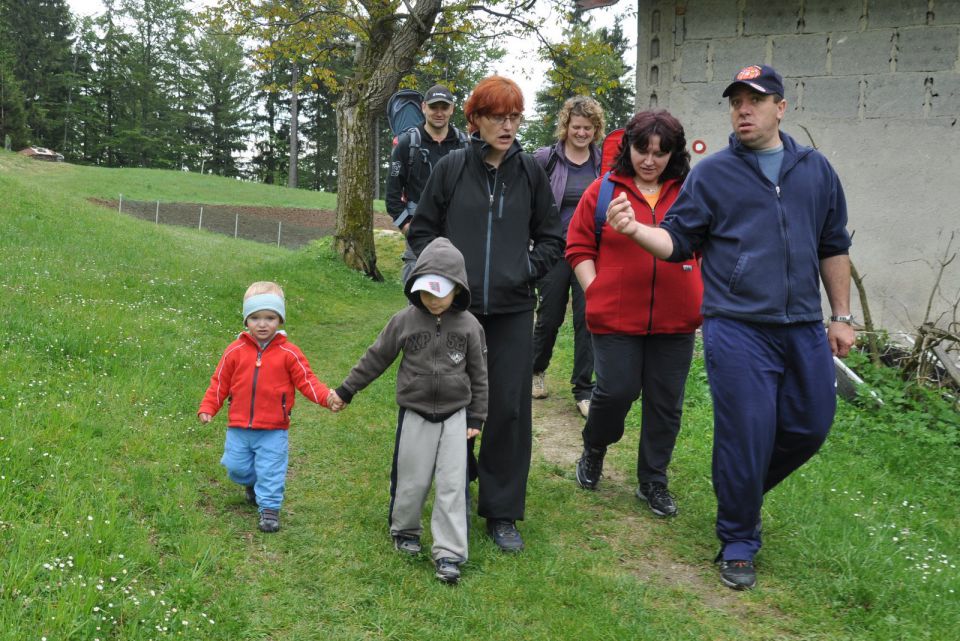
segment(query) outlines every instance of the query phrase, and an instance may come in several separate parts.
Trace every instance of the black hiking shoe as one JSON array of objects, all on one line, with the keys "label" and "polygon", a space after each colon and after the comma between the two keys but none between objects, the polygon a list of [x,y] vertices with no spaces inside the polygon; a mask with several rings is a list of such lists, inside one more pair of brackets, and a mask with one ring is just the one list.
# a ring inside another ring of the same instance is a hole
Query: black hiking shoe
[{"label": "black hiking shoe", "polygon": [[595,490],[602,475],[603,462],[606,450],[605,448],[595,448],[585,445],[583,450],[582,457],[577,461],[576,472],[576,480],[580,487],[589,490]]},{"label": "black hiking shoe", "polygon": [[435,575],[437,579],[444,583],[451,584],[455,584],[459,581],[461,574],[458,560],[451,558],[442,558],[435,561],[436,572]]},{"label": "black hiking shoe", "polygon": [[496,519],[487,519],[487,531],[501,551],[509,553],[518,552],[524,549],[524,543],[514,521],[510,520]]},{"label": "black hiking shoe", "polygon": [[658,482],[651,482],[647,483],[640,483],[636,491],[636,496],[640,499],[646,501],[649,508],[652,512],[658,516],[665,517],[675,516],[678,510],[675,499],[668,490],[665,484]]},{"label": "black hiking shoe", "polygon": [[721,582],[726,586],[732,589],[741,591],[751,589],[756,586],[756,571],[752,560],[723,560],[721,551],[714,561],[719,565]]},{"label": "black hiking shoe", "polygon": [[416,556],[420,554],[422,548],[420,538],[414,535],[399,534],[392,535],[394,546],[396,550],[410,556]]},{"label": "black hiking shoe", "polygon": [[245,501],[249,504],[255,506],[257,505],[257,501],[255,492],[253,486],[245,486]]},{"label": "black hiking shoe", "polygon": [[267,508],[263,508],[261,511],[258,526],[259,530],[266,533],[272,533],[276,532],[280,529],[279,514],[278,510]]}]

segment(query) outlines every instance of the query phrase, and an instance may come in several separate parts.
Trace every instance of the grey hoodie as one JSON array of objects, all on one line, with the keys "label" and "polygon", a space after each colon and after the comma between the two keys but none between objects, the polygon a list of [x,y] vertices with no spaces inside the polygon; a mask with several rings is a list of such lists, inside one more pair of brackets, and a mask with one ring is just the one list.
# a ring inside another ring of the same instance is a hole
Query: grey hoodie
[{"label": "grey hoodie", "polygon": [[[440,237],[432,241],[421,253],[404,289],[411,305],[396,313],[337,390],[337,394],[346,402],[383,373],[402,351],[403,355],[397,374],[396,402],[399,406],[415,411],[431,422],[440,422],[466,406],[468,427],[480,429],[487,416],[488,393],[485,334],[479,321],[467,310],[470,304],[470,294],[463,257],[447,238]],[[417,278],[427,274],[437,274],[452,280],[460,289],[448,310],[435,317],[421,304],[420,293],[410,291]]]}]

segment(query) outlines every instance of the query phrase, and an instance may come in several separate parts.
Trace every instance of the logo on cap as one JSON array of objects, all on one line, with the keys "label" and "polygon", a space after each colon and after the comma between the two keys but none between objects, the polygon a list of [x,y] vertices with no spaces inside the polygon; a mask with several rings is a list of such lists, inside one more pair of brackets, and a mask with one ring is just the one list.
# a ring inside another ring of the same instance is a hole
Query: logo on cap
[{"label": "logo on cap", "polygon": [[751,65],[740,70],[734,79],[737,81],[750,80],[759,77],[763,71],[758,65]]},{"label": "logo on cap", "polygon": [[438,293],[439,294],[441,287],[440,288],[440,283],[437,281],[430,281],[428,284],[429,288],[433,291]]}]

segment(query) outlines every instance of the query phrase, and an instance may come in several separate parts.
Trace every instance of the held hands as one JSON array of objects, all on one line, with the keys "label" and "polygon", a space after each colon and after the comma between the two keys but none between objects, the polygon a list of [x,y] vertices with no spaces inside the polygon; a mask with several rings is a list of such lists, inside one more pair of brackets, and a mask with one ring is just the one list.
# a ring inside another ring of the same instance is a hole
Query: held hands
[{"label": "held hands", "polygon": [[480,434],[481,430],[476,428],[468,428],[466,432],[467,438],[468,440],[472,438],[474,438]]},{"label": "held hands", "polygon": [[828,341],[833,355],[844,359],[848,354],[855,341],[855,331],[851,325],[843,322],[831,322],[827,331]]},{"label": "held hands", "polygon": [[335,413],[341,411],[347,405],[338,395],[335,390],[330,390],[327,399],[327,403],[328,407],[331,411]]},{"label": "held hands", "polygon": [[212,416],[210,414],[204,413],[198,413],[198,417],[199,421],[203,424],[207,424],[212,420]]},{"label": "held hands", "polygon": [[635,213],[625,193],[622,193],[612,200],[608,206],[607,211],[607,220],[609,224],[615,231],[628,236],[632,236],[637,230],[641,224],[636,221]]}]

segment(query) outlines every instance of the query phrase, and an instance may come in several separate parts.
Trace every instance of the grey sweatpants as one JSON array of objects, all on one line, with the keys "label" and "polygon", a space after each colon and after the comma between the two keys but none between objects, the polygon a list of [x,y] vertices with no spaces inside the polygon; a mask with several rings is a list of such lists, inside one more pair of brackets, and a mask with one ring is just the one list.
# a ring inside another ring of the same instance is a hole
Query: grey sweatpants
[{"label": "grey sweatpants", "polygon": [[399,413],[393,466],[391,476],[391,501],[389,519],[391,535],[403,534],[420,536],[422,532],[421,515],[432,481],[435,481],[435,494],[431,525],[433,559],[453,558],[462,562],[468,559],[468,520],[465,494],[467,467],[466,410],[462,409],[443,422],[436,423],[428,421],[414,411],[401,408]]}]

